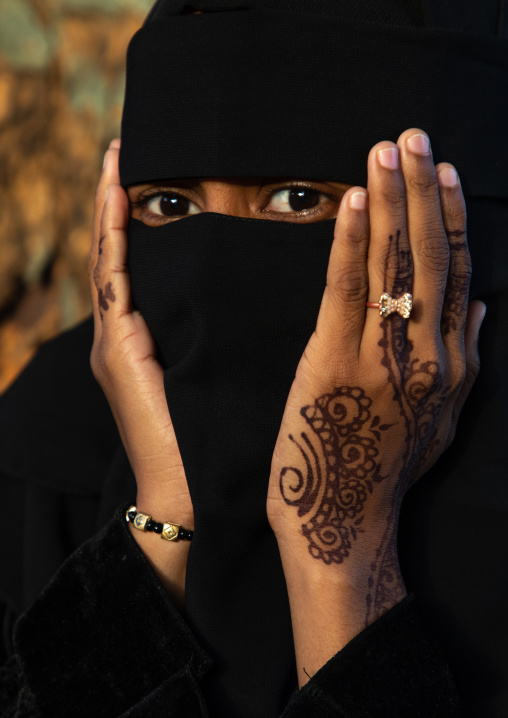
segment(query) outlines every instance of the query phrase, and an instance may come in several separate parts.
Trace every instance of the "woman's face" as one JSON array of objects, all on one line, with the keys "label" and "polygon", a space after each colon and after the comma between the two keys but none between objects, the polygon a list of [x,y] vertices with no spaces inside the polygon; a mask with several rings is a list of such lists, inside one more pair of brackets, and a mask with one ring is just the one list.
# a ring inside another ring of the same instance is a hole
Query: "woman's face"
[{"label": "woman's face", "polygon": [[300,223],[308,223],[335,218],[343,195],[351,185],[341,183],[281,178],[208,178],[202,179],[171,180],[167,182],[133,185],[128,190],[132,217],[150,226],[156,227],[185,217],[203,212],[214,212],[244,218],[262,219]]}]

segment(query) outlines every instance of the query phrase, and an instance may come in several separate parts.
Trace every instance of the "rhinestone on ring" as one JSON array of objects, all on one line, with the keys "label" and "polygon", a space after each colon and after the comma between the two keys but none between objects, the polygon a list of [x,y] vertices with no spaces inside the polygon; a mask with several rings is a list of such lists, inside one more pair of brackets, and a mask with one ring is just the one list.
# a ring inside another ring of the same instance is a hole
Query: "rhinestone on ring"
[{"label": "rhinestone on ring", "polygon": [[396,312],[405,319],[409,319],[413,305],[411,293],[405,293],[398,299],[394,299],[386,292],[381,295],[379,302],[367,302],[366,304],[367,308],[378,308],[381,317],[385,318]]}]

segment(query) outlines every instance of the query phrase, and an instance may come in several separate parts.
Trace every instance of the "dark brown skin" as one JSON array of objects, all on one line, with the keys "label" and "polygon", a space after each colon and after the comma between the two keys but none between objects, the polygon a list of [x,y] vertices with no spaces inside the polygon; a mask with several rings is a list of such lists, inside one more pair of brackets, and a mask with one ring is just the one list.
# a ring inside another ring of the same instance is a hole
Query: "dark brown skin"
[{"label": "dark brown skin", "polygon": [[[181,219],[189,212],[210,211],[251,218],[306,222],[337,217],[326,288],[315,331],[301,359],[288,399],[268,481],[267,515],[278,542],[290,599],[300,685],[361,630],[405,596],[395,543],[400,503],[405,492],[440,455],[453,437],[459,413],[478,371],[477,337],[485,306],[479,302],[467,303],[470,266],[465,235],[465,208],[460,183],[453,183],[453,168],[446,163],[434,167],[431,151],[423,152],[425,133],[414,128],[403,133],[396,144],[382,141],[370,151],[368,188],[297,179],[303,212],[280,211],[289,195],[280,194],[293,180],[218,178],[129,188],[129,198],[118,183],[118,140],[110,147],[97,193],[95,225],[90,260],[90,276],[95,319],[95,337],[91,360],[94,374],[105,391],[137,479],[137,508],[159,520],[170,520],[194,529],[192,504],[165,397],[162,370],[157,361],[154,343],[140,314],[132,310],[126,260],[128,213],[152,226]],[[168,592],[182,609],[188,542],[169,543],[132,529],[133,534]],[[366,301],[377,301],[385,289],[398,298],[404,290],[413,292],[416,306],[408,322],[397,315],[381,320],[378,310],[365,308]],[[383,157],[397,161],[391,168],[382,165]],[[407,141],[416,135],[416,153]]]},{"label": "dark brown skin", "polygon": [[[206,211],[226,214],[238,217],[307,223],[336,217],[341,200],[350,185],[333,182],[320,182],[287,178],[278,179],[254,178],[210,178],[201,180],[192,180],[133,186],[129,188],[128,193],[131,204],[133,217],[143,221],[150,226],[158,226],[183,216],[175,213],[174,217],[166,217],[160,214],[161,208],[157,200],[163,197],[167,200],[173,198],[178,207],[178,198],[182,198],[180,204],[189,203],[189,214]],[[299,212],[291,211],[291,207],[287,205],[287,190],[290,186],[302,195],[300,200],[305,209]]]}]

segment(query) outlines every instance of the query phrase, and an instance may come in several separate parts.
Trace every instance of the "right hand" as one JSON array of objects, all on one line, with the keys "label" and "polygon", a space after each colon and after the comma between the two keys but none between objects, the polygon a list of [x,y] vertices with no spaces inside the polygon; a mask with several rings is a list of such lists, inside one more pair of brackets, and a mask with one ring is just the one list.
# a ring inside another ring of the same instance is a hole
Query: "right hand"
[{"label": "right hand", "polygon": [[[181,524],[188,529],[194,529],[193,510],[183,465],[165,397],[163,370],[156,357],[156,346],[143,318],[132,306],[129,276],[127,270],[127,225],[129,217],[129,201],[126,193],[120,184],[118,165],[120,140],[113,140],[106,154],[104,167],[96,194],[93,232],[89,266],[89,274],[95,329],[91,360],[93,374],[106,395],[137,482],[137,504],[138,510],[152,515],[156,521],[170,521]],[[167,543],[158,541],[155,534],[148,534],[144,543],[153,547]]]}]

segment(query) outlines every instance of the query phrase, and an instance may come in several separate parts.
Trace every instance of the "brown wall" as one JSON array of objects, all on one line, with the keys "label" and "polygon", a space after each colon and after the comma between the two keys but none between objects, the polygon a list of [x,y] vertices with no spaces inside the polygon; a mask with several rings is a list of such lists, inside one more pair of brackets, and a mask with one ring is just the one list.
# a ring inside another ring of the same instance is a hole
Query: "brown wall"
[{"label": "brown wall", "polygon": [[107,144],[119,133],[123,95],[125,54],[129,39],[141,23],[153,0],[0,0],[0,391],[8,385],[34,353],[40,343],[79,321],[90,312],[86,272],[94,194]]}]

